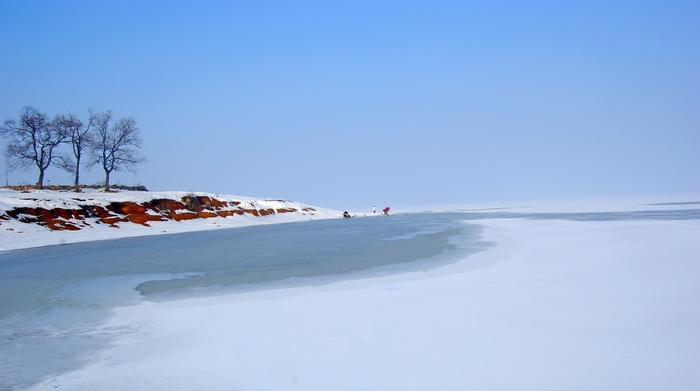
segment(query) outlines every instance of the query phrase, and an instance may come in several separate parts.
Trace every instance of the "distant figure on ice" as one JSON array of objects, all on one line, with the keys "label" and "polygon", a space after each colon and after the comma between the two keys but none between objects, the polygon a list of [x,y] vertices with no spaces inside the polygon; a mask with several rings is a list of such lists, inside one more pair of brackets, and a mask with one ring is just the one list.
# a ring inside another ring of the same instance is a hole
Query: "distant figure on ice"
[{"label": "distant figure on ice", "polygon": [[373,206],[373,213],[376,213],[376,206],[377,205]]},{"label": "distant figure on ice", "polygon": [[385,215],[388,215],[390,210],[390,206],[389,208],[388,206],[384,208],[383,211]]},{"label": "distant figure on ice", "polygon": [[351,216],[347,210],[343,213],[343,218],[351,218]]}]

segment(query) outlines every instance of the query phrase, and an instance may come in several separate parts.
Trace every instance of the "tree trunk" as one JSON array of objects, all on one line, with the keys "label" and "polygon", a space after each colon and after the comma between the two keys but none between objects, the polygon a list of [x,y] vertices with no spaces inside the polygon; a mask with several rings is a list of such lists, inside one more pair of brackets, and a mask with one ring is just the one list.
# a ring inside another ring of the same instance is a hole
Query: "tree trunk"
[{"label": "tree trunk", "polygon": [[75,189],[75,192],[80,192],[79,183],[79,173],[80,163],[80,159],[78,156],[76,160],[75,177],[74,185]]},{"label": "tree trunk", "polygon": [[105,192],[109,192],[109,183],[110,171],[105,170],[105,189],[104,187]]},{"label": "tree trunk", "polygon": [[36,187],[38,189],[43,189],[44,170],[40,169],[39,172],[39,176],[38,181]]}]

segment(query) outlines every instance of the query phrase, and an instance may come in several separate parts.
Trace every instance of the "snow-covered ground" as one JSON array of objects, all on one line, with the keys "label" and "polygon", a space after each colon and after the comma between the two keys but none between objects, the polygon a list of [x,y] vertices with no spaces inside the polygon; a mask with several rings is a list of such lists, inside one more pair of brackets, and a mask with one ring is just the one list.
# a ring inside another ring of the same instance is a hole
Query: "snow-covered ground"
[{"label": "snow-covered ground", "polygon": [[[153,192],[125,191],[105,193],[100,190],[87,189],[79,193],[66,191],[36,190],[25,192],[4,189],[0,189],[0,213],[18,207],[53,209],[54,208],[79,209],[79,205],[107,205],[111,202],[129,202],[142,203],[157,199],[168,199],[177,200],[186,195],[208,196],[220,200],[241,202],[241,206],[251,209],[284,208],[295,208],[298,212],[277,214],[266,216],[254,216],[249,214],[180,221],[173,220],[149,222],[147,226],[131,223],[120,223],[113,227],[106,224],[93,224],[78,231],[57,231],[36,224],[21,222],[15,219],[0,220],[0,251],[4,251],[61,244],[149,235],[188,232],[263,224],[289,222],[340,217],[342,212],[308,205],[298,202],[196,192],[174,191]],[[302,210],[311,207],[311,211]]]},{"label": "snow-covered ground", "polygon": [[[38,384],[33,390],[464,390],[700,390],[700,257],[700,220],[697,216],[700,198],[625,201],[541,204],[522,210],[523,217],[465,212],[465,221],[485,226],[483,239],[497,244],[490,249],[470,256],[458,262],[430,270],[343,281],[317,286],[295,287],[202,298],[154,302],[117,308],[104,330],[119,330],[119,337],[89,365]],[[531,213],[612,211],[613,215],[535,216]],[[645,211],[651,214],[619,214],[623,211]]]}]

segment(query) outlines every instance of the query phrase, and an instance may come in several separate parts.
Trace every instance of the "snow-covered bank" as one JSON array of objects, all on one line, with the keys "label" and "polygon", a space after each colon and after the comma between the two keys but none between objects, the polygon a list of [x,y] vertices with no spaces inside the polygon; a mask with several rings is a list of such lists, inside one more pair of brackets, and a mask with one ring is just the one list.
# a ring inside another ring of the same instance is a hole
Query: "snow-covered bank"
[{"label": "snow-covered bank", "polygon": [[[583,221],[559,217],[538,219],[510,217],[481,219],[475,222],[486,227],[484,238],[497,246],[456,263],[431,270],[321,285],[156,303],[150,302],[115,309],[115,317],[98,332],[119,332],[117,342],[86,367],[36,385],[35,390],[108,390],[131,389],[176,390],[207,389],[238,390],[514,390],[608,389],[621,390],[660,389],[699,390],[700,310],[697,300],[700,271],[700,219],[640,218],[630,215],[625,218]],[[652,205],[656,209],[697,208],[696,204]]]},{"label": "snow-covered bank", "polygon": [[22,192],[0,188],[0,251],[60,244],[158,234],[197,231],[212,229],[340,217],[340,212],[308,205],[299,202],[191,192],[156,192],[122,191],[111,193],[87,189],[81,193],[45,190]]}]

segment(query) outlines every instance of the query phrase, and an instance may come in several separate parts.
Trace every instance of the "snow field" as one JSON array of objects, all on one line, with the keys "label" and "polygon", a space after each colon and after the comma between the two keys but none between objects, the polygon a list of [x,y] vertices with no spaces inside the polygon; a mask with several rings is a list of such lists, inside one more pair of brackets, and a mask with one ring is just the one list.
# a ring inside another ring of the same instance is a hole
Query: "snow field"
[{"label": "snow field", "polygon": [[700,376],[696,366],[700,361],[700,306],[697,302],[700,273],[700,225],[697,220],[675,221],[600,221],[530,220],[510,218],[473,221],[486,227],[484,240],[496,242],[496,247],[438,269],[366,279],[343,281],[315,287],[288,288],[224,296],[135,305],[118,308],[105,329],[124,330],[112,347],[102,352],[94,364],[44,382],[32,389],[99,390],[143,389],[156,390],[514,390],[612,389],[619,390],[700,390]]}]

